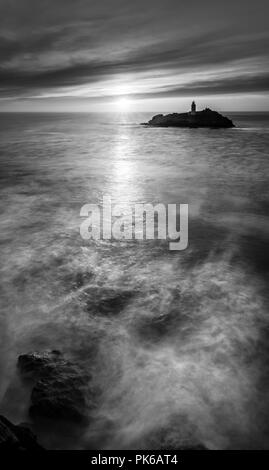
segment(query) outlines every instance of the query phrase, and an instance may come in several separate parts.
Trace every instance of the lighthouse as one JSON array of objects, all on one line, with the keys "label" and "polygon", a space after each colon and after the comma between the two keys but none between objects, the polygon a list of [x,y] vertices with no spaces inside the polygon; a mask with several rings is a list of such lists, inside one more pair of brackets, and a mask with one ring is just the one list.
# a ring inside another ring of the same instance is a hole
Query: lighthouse
[{"label": "lighthouse", "polygon": [[194,100],[191,105],[191,115],[195,115],[196,113],[196,104]]}]

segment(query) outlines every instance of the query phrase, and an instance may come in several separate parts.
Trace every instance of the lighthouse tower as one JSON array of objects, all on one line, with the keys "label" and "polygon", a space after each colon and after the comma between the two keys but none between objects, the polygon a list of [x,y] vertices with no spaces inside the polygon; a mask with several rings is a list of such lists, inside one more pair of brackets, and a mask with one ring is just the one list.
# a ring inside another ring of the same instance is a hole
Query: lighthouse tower
[{"label": "lighthouse tower", "polygon": [[196,105],[195,101],[193,101],[191,107],[191,115],[195,115],[196,113]]}]

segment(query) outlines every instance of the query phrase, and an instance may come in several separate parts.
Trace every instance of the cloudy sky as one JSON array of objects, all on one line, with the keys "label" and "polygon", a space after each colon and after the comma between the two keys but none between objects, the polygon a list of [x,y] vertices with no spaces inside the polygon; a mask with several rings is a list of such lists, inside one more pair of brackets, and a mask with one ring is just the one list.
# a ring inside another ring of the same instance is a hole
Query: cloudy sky
[{"label": "cloudy sky", "polygon": [[185,109],[194,97],[201,106],[206,105],[217,107],[221,110],[269,110],[269,30],[268,26],[269,0],[63,0],[0,0],[0,110],[97,111],[127,109],[131,111],[164,111]]}]

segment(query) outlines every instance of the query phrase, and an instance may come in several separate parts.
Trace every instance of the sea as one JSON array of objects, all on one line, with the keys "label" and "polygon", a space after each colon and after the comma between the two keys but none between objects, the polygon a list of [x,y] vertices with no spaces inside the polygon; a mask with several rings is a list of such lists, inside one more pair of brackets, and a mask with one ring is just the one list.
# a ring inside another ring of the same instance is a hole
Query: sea
[{"label": "sea", "polygon": [[[237,126],[231,129],[200,129],[150,128],[140,125],[151,117],[153,113],[0,113],[0,251],[1,255],[0,280],[0,412],[15,423],[28,422],[36,432],[36,425],[29,416],[30,390],[21,380],[16,361],[20,354],[36,351],[60,350],[67,359],[83,366],[92,376],[94,386],[99,390],[97,404],[86,427],[78,431],[69,426],[59,429],[54,425],[38,423],[38,439],[46,448],[109,449],[142,449],[159,440],[162,448],[179,449],[187,443],[198,442],[210,449],[269,449],[269,316],[268,312],[269,224],[269,113],[225,113]],[[168,240],[106,239],[81,239],[81,206],[88,204],[101,205],[104,195],[109,196],[113,204],[188,204],[188,247],[181,251],[170,251]]]}]

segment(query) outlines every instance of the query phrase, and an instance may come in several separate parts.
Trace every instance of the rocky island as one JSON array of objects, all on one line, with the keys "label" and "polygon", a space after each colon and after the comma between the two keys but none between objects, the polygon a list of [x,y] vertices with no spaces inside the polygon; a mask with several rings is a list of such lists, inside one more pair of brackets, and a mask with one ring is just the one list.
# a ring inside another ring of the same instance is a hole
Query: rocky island
[{"label": "rocky island", "polygon": [[196,111],[196,105],[194,101],[191,107],[191,111],[186,113],[174,113],[165,115],[161,114],[156,115],[148,122],[142,124],[151,127],[171,127],[194,128],[198,128],[202,127],[207,128],[231,128],[235,127],[232,121],[228,118],[222,115],[217,112],[207,108],[201,111]]}]

